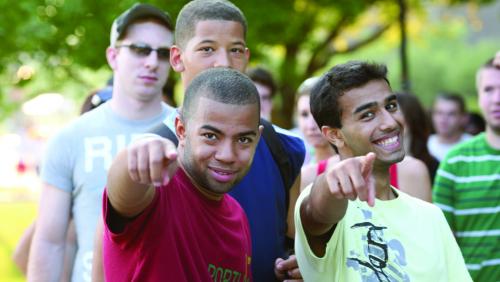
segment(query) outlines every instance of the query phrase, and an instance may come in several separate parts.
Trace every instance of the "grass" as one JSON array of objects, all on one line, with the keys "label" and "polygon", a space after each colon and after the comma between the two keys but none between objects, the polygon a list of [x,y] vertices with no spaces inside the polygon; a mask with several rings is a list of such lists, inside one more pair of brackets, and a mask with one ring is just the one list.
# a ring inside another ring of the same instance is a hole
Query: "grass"
[{"label": "grass", "polygon": [[31,223],[35,219],[37,205],[35,201],[14,201],[10,202],[0,202],[0,281],[10,281],[14,282],[19,281],[25,281],[25,278],[13,263],[11,257],[17,243],[24,231]]}]

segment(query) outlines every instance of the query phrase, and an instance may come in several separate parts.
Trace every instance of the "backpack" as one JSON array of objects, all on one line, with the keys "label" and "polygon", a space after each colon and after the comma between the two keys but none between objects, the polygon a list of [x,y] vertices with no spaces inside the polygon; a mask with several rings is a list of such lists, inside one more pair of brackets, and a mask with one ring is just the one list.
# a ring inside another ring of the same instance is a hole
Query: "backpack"
[{"label": "backpack", "polygon": [[[284,184],[286,197],[285,199],[286,209],[288,212],[289,202],[289,191],[291,188],[295,179],[293,176],[294,175],[291,162],[287,155],[282,143],[273,126],[269,121],[261,118],[260,121],[264,128],[262,134],[265,141],[269,148],[273,158],[279,168],[282,180]],[[167,126],[163,122],[157,126],[151,129],[149,132],[171,140],[178,147],[178,140],[176,134]]]}]

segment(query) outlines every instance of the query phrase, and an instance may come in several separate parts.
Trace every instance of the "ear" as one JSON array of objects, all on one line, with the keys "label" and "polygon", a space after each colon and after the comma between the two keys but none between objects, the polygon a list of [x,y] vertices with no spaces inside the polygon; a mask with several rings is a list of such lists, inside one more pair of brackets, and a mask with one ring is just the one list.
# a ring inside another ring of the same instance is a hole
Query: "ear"
[{"label": "ear", "polygon": [[117,67],[117,59],[118,51],[116,48],[109,46],[106,50],[106,58],[108,63],[111,68],[111,69],[115,70]]},{"label": "ear", "polygon": [[259,136],[261,136],[264,129],[264,126],[263,125],[259,125],[258,129],[259,133]]},{"label": "ear", "polygon": [[336,146],[339,150],[345,146],[345,144],[344,137],[340,128],[333,128],[329,126],[322,126],[321,129],[322,134],[327,138],[330,143]]},{"label": "ear", "polygon": [[185,69],[183,62],[182,54],[182,50],[177,45],[173,45],[170,50],[170,63],[174,71],[180,73],[184,71]]},{"label": "ear", "polygon": [[185,125],[178,115],[175,119],[175,128],[177,137],[179,141],[179,146],[183,145],[184,141],[186,138],[186,129]]},{"label": "ear", "polygon": [[249,48],[245,48],[245,55],[244,53],[246,60],[247,64],[248,64],[250,57],[250,50]]}]

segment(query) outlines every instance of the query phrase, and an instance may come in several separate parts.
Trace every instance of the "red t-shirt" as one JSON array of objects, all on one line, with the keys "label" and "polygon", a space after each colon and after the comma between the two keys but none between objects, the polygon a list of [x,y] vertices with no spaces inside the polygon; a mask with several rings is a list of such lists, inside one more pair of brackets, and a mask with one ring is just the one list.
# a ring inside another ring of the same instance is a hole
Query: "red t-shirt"
[{"label": "red t-shirt", "polygon": [[251,281],[251,239],[247,218],[239,204],[230,196],[226,194],[218,201],[207,199],[195,188],[183,170],[179,169],[168,185],[156,189],[155,198],[148,208],[136,218],[126,223],[123,228],[117,226],[124,220],[115,213],[108,201],[105,190],[103,200],[103,213],[106,219],[103,243],[103,256],[106,281]]}]

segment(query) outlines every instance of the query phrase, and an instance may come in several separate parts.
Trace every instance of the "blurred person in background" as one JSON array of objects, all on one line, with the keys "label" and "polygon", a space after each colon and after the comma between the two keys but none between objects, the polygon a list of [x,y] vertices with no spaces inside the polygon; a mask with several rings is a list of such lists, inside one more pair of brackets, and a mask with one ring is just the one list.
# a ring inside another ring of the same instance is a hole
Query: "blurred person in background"
[{"label": "blurred person in background", "polygon": [[407,155],[412,156],[424,162],[429,172],[431,182],[433,182],[439,162],[429,153],[427,146],[427,141],[430,135],[431,129],[430,123],[426,112],[418,98],[414,95],[409,93],[403,93],[396,93],[399,105],[404,117],[405,123],[405,150]]},{"label": "blurred person in background", "polygon": [[[12,258],[15,264],[23,275],[27,274],[28,261],[32,238],[34,234],[36,221],[34,221],[24,232],[19,241],[13,253]],[[67,231],[65,248],[62,280],[67,281],[71,280],[72,269],[77,248],[76,233],[73,220],[70,220]],[[112,94],[112,77],[105,87],[99,90],[92,91],[85,99],[81,107],[80,114],[82,115],[102,105],[110,99]]]},{"label": "blurred person in background", "polygon": [[401,162],[391,165],[389,169],[391,185],[405,192],[410,195],[425,201],[431,202],[431,188],[432,186],[430,172],[424,161],[420,159],[415,155],[408,151],[410,147],[406,146],[408,143],[419,142],[414,140],[414,138],[418,138],[418,132],[412,132],[412,128],[410,124],[426,124],[426,116],[420,116],[418,121],[413,120],[409,122],[406,117],[415,115],[407,112],[410,111],[424,112],[423,108],[415,109],[419,107],[421,103],[415,103],[411,110],[407,107],[410,103],[407,102],[414,100],[418,101],[418,98],[411,94],[403,93],[396,93],[396,95],[400,109],[403,115],[405,154],[404,158]]},{"label": "blurred person in background", "polygon": [[249,68],[246,73],[254,83],[259,93],[261,105],[261,117],[271,122],[271,118],[273,106],[273,99],[275,95],[277,88],[275,81],[271,73],[267,70],[262,67],[258,67],[254,68]]},{"label": "blurred person in background", "polygon": [[59,281],[63,270],[64,248],[70,218],[73,217],[77,238],[77,251],[71,281],[90,281],[92,263],[94,233],[100,214],[102,194],[107,178],[107,172],[114,156],[135,138],[156,124],[160,123],[174,110],[162,102],[161,91],[167,79],[170,68],[169,59],[170,48],[173,42],[173,26],[169,15],[153,6],[145,4],[136,4],[116,18],[111,29],[110,44],[106,51],[106,58],[113,71],[113,83],[112,98],[103,105],[83,115],[64,128],[49,142],[42,167],[41,176],[43,183],[36,225],[31,247],[28,264],[28,281]]},{"label": "blurred person in background", "polygon": [[311,113],[310,106],[310,93],[315,84],[319,79],[319,77],[311,77],[313,78],[306,79],[299,87],[297,91],[296,115],[298,128],[301,134],[304,138],[305,143],[312,147],[311,152],[312,154],[308,163],[303,165],[301,171],[301,191],[308,185],[313,182],[317,175],[318,175],[325,171],[326,167],[340,160],[334,148],[323,135]]},{"label": "blurred person in background", "polygon": [[446,154],[453,146],[471,138],[470,134],[464,132],[464,128],[467,121],[467,114],[464,100],[460,95],[452,93],[442,93],[437,96],[434,102],[432,110],[432,122],[436,133],[429,136],[427,143],[428,150],[438,161],[442,160]]},{"label": "blurred person in background", "polygon": [[468,269],[474,281],[488,282],[500,281],[500,253],[499,249],[500,217],[500,64],[494,65],[495,60],[491,59],[480,67],[476,74],[476,84],[478,95],[478,103],[486,122],[486,132],[477,135],[451,149],[440,164],[434,185],[433,194],[433,200],[443,211],[462,251]]},{"label": "blurred person in background", "polygon": [[473,112],[469,112],[467,115],[467,120],[464,131],[469,134],[473,136],[474,136],[484,131],[486,127],[486,124],[483,118],[480,114]]}]

